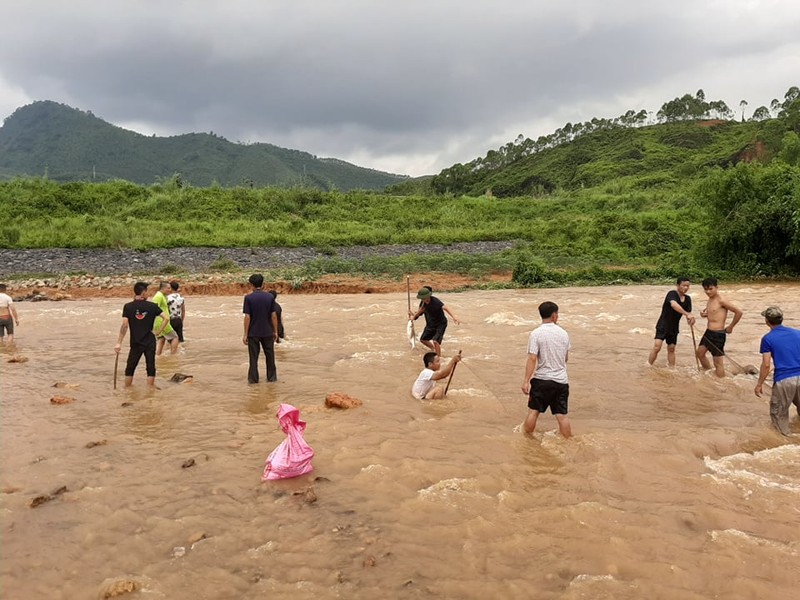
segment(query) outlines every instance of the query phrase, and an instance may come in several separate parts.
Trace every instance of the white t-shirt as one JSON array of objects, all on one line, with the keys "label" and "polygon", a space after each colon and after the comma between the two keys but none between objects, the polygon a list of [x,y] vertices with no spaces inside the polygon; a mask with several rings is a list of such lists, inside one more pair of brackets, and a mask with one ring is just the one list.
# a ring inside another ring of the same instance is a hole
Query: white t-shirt
[{"label": "white t-shirt", "polygon": [[568,333],[555,323],[544,323],[530,334],[528,345],[528,354],[535,354],[538,358],[534,379],[550,380],[566,384],[568,380],[566,365],[567,354],[571,346]]},{"label": "white t-shirt", "polygon": [[412,394],[415,398],[420,400],[425,398],[425,397],[435,386],[435,381],[430,380],[434,373],[433,369],[425,368],[420,373],[412,388]]},{"label": "white t-shirt", "polygon": [[170,318],[181,318],[181,308],[186,300],[182,297],[179,293],[175,292],[170,294],[167,297],[168,306],[170,314]]},{"label": "white t-shirt", "polygon": [[0,293],[0,310],[3,310],[3,312],[11,312],[7,309],[13,304],[13,300],[10,296],[5,293]]}]

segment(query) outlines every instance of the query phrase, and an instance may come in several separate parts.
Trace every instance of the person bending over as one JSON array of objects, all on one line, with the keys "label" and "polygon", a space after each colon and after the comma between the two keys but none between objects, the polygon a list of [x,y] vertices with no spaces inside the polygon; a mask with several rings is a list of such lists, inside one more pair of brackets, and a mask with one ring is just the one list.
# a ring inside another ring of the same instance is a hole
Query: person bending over
[{"label": "person bending over", "polygon": [[448,364],[446,368],[442,369],[440,357],[436,352],[428,352],[423,357],[424,368],[420,373],[412,388],[412,395],[419,400],[425,400],[442,399],[445,395],[445,388],[441,386],[437,386],[436,382],[449,376],[461,358],[460,354],[454,356]]}]

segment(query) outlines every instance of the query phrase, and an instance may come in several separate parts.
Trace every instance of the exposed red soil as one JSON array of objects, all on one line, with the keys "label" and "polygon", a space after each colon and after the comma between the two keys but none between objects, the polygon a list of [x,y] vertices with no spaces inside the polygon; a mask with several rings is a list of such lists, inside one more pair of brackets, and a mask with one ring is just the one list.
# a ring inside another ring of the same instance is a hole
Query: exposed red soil
[{"label": "exposed red soil", "polygon": [[[285,281],[265,281],[263,289],[275,289],[281,294],[371,294],[406,292],[407,284],[405,279],[400,280],[333,275],[324,275],[313,281],[307,281],[297,284]],[[43,286],[31,287],[17,287],[12,290],[12,296],[29,298],[39,295],[51,300],[85,299],[98,298],[124,298],[132,295],[131,285],[114,285],[102,287],[82,284],[76,281],[74,285],[62,284],[59,288]],[[511,283],[511,272],[488,275],[478,278],[465,275],[438,273],[410,274],[410,287],[413,294],[423,285],[429,285],[437,292],[450,291],[488,284]],[[204,282],[181,281],[181,293],[188,296],[230,296],[243,295],[249,291],[246,283]]]}]

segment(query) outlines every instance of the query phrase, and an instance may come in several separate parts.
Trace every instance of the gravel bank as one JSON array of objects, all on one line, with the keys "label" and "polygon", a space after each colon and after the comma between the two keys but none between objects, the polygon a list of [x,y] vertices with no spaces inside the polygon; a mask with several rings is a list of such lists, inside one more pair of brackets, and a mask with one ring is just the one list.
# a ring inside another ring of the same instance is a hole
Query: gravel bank
[{"label": "gravel bank", "polygon": [[328,250],[322,252],[312,248],[177,248],[142,251],[123,249],[34,249],[18,250],[0,249],[0,280],[27,274],[44,274],[87,273],[95,275],[111,275],[135,272],[157,273],[166,267],[172,270],[176,268],[188,273],[208,273],[216,261],[227,259],[236,266],[231,268],[266,270],[301,266],[310,260],[335,256],[340,258],[362,260],[369,257],[394,257],[410,254],[462,253],[469,254],[493,254],[515,246],[515,242],[473,242],[448,245],[405,245],[359,246],[336,248],[333,254]]}]

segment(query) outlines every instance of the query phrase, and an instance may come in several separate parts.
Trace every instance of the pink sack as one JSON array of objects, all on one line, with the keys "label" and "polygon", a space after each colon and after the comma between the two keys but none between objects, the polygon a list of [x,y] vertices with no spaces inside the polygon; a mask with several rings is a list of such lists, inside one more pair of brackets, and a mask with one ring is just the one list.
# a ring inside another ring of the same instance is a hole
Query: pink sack
[{"label": "pink sack", "polygon": [[311,461],[314,455],[314,450],[304,441],[303,434],[307,423],[299,419],[300,414],[298,409],[288,404],[280,404],[277,415],[281,428],[287,435],[287,439],[277,446],[267,458],[261,479],[262,481],[282,479],[296,477],[311,472],[313,468]]}]

